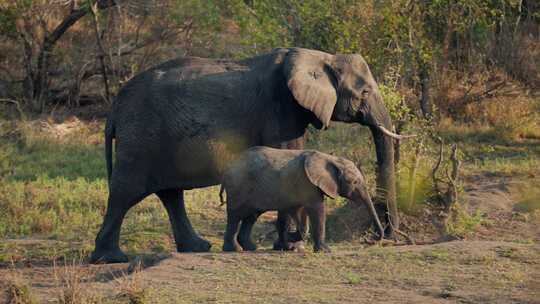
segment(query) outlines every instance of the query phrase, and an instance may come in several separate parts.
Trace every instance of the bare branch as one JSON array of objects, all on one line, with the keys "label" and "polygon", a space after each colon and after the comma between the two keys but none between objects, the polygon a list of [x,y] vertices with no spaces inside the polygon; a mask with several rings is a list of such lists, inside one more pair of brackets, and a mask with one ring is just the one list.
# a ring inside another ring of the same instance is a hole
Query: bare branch
[{"label": "bare branch", "polygon": [[437,161],[432,171],[432,177],[433,185],[437,195],[441,197],[442,193],[440,186],[440,180],[437,176],[437,173],[443,161],[444,155],[444,143],[441,137],[436,137],[437,141],[441,142],[440,143],[439,152],[439,156]]},{"label": "bare branch", "polygon": [[[42,47],[39,53],[37,61],[37,65],[34,78],[32,76],[33,84],[33,97],[34,110],[42,111],[44,106],[44,96],[48,90],[48,81],[47,77],[48,63],[48,59],[56,43],[64,34],[67,30],[88,13],[88,9],[82,8],[74,9],[75,5],[72,5],[69,15],[64,18],[55,28],[51,33],[45,36]],[[116,5],[115,0],[98,0],[95,3],[98,9],[104,9]]]},{"label": "bare branch", "polygon": [[110,98],[111,94],[110,93],[108,80],[107,73],[107,69],[104,58],[105,58],[105,51],[101,40],[99,26],[97,10],[98,10],[98,5],[91,5],[91,11],[93,18],[94,30],[99,53],[98,58],[100,63],[103,80],[105,91],[105,97],[106,101],[110,104],[111,100]]},{"label": "bare branch", "polygon": [[468,91],[464,96],[461,103],[465,105],[480,101],[481,100],[488,97],[493,97],[495,92],[499,90],[501,88],[506,84],[506,80],[502,80],[484,91],[480,93],[474,95],[470,95],[468,94],[471,90]]},{"label": "bare branch", "polygon": [[461,163],[457,155],[457,144],[453,144],[451,149],[452,149],[450,160],[452,164],[452,169],[451,173],[447,173],[447,177],[449,181],[448,184],[448,189],[446,197],[446,208],[448,212],[457,201],[458,191],[458,178],[459,170]]},{"label": "bare branch", "polygon": [[0,98],[0,102],[3,102],[13,104],[15,105],[17,110],[19,114],[21,119],[24,119],[25,117],[24,113],[21,107],[20,102],[17,101],[17,100],[6,98]]},{"label": "bare branch", "polygon": [[[406,233],[400,230],[393,226],[392,221],[389,221],[390,227],[393,229],[391,230],[402,236],[406,238],[409,243],[410,244],[414,245],[416,244],[415,240]],[[396,239],[395,241],[397,241]]]}]

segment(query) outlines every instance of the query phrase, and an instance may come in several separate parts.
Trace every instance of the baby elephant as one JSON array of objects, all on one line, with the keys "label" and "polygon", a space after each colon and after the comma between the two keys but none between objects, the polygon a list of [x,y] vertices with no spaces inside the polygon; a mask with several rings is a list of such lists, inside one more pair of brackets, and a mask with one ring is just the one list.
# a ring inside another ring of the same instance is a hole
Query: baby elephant
[{"label": "baby elephant", "polygon": [[325,238],[325,221],[324,194],[335,199],[338,195],[349,199],[358,204],[365,203],[375,222],[382,239],[384,231],[377,215],[366,186],[364,177],[357,167],[350,161],[346,159],[311,150],[286,150],[263,147],[253,147],[245,152],[241,157],[230,166],[224,174],[220,194],[223,203],[223,192],[227,191],[227,226],[224,238],[223,251],[255,250],[256,246],[251,239],[251,230],[259,215],[266,211],[275,210],[292,212],[299,207],[304,207],[308,214],[311,225],[315,252],[323,250],[328,252],[328,247],[324,244]]}]

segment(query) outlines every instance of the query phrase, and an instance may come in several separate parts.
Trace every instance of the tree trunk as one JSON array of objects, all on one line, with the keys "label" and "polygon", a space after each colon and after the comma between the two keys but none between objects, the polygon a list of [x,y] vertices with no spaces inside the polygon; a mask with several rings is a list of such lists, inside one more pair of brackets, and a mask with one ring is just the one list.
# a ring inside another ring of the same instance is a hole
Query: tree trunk
[{"label": "tree trunk", "polygon": [[111,101],[110,96],[111,96],[110,92],[108,79],[107,72],[107,67],[105,63],[105,57],[106,53],[104,49],[100,35],[97,4],[92,7],[91,11],[93,16],[94,30],[99,53],[98,57],[100,64],[103,81],[105,92],[105,98],[106,102],[110,104]]},{"label": "tree trunk", "polygon": [[[44,45],[39,52],[36,67],[31,78],[33,90],[32,91],[32,107],[34,111],[42,112],[46,103],[49,91],[48,84],[48,78],[49,58],[52,53],[57,42],[69,28],[88,13],[88,9],[84,8],[80,8],[78,9],[72,9],[70,13],[63,20],[50,34],[45,35],[42,45]],[[104,9],[116,5],[115,1],[111,0],[99,0],[95,2],[97,9]]]},{"label": "tree trunk", "polygon": [[84,9],[78,9],[76,10],[72,10],[68,16],[58,25],[50,35],[46,35],[43,42],[43,46],[39,53],[37,63],[36,72],[33,81],[33,101],[32,103],[34,111],[42,112],[47,98],[48,90],[48,79],[49,57],[53,50],[56,43],[66,31],[88,12]]},{"label": "tree trunk", "polygon": [[429,119],[432,117],[432,108],[430,94],[430,76],[427,67],[423,66],[421,67],[420,76],[421,95],[420,100],[420,107],[424,118]]},{"label": "tree trunk", "polygon": [[449,3],[448,11],[447,26],[443,41],[442,50],[442,54],[443,60],[441,69],[443,74],[445,73],[449,65],[450,55],[449,56],[450,49],[451,39],[454,32],[453,11],[453,5]]}]

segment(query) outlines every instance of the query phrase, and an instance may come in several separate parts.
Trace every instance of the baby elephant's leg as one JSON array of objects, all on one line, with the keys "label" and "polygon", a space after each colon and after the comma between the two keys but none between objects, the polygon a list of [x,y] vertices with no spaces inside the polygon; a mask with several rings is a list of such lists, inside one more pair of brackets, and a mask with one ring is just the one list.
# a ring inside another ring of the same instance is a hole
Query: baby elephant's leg
[{"label": "baby elephant's leg", "polygon": [[243,249],[247,251],[255,251],[257,248],[256,244],[252,240],[251,235],[253,226],[257,220],[260,214],[259,211],[255,213],[242,219],[240,229],[238,235],[238,242]]},{"label": "baby elephant's leg", "polygon": [[[306,213],[304,207],[296,207],[285,210],[280,210],[278,213],[278,218],[276,224],[278,235],[278,239],[274,243],[273,250],[296,250],[303,251],[303,241],[307,232],[307,221],[305,218]],[[296,231],[290,232],[289,229],[293,223],[296,227]]]},{"label": "baby elephant's leg", "polygon": [[289,234],[288,229],[291,223],[292,218],[290,212],[287,210],[279,210],[276,223],[276,228],[278,235],[278,239],[274,242],[273,246],[273,250],[289,250],[293,249],[289,241]]},{"label": "baby elephant's leg", "polygon": [[304,207],[298,207],[292,211],[294,221],[297,229],[296,234],[297,232],[296,240],[294,241],[301,241],[306,240],[309,233],[309,224],[307,216],[307,213]]},{"label": "baby elephant's leg", "polygon": [[225,234],[224,238],[223,251],[242,251],[242,247],[238,244],[237,239],[238,229],[241,218],[237,212],[233,210],[229,210],[227,207],[227,225]]},{"label": "baby elephant's leg", "polygon": [[325,243],[325,222],[326,220],[324,203],[322,201],[313,205],[306,207],[312,227],[312,233],[315,253],[321,251],[328,252],[330,251],[329,247]]}]

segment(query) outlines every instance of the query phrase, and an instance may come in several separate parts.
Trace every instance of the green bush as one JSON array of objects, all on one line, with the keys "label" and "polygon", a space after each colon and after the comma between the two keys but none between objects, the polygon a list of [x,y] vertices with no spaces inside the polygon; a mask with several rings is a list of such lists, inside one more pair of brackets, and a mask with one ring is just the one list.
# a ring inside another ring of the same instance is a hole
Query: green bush
[{"label": "green bush", "polygon": [[474,233],[477,228],[481,225],[486,222],[483,214],[478,211],[470,215],[468,212],[458,205],[455,205],[449,216],[446,227],[446,230],[449,235],[460,237],[465,237]]}]

